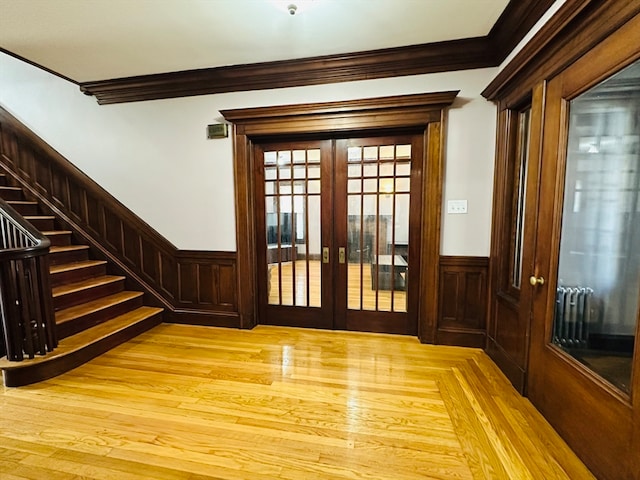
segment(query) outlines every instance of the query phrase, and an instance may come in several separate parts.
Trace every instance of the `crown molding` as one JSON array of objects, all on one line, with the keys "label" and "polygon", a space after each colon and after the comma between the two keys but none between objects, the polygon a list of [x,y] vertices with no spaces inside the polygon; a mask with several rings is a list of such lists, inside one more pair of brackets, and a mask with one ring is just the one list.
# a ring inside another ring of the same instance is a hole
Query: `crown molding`
[{"label": "crown molding", "polygon": [[567,0],[555,14],[498,74],[481,94],[491,101],[508,100],[513,96],[521,96],[522,92],[529,92],[535,82],[551,78],[576,60],[586,52],[640,12],[640,3],[636,1],[618,0]]},{"label": "crown molding", "polygon": [[95,96],[99,104],[109,104],[233,92],[326,84],[470,69],[492,67],[499,65],[554,2],[554,0],[511,0],[487,36],[393,48],[281,61],[228,66],[85,82],[77,82],[11,53],[5,52],[79,85],[81,91],[85,94]]},{"label": "crown molding", "polygon": [[388,49],[274,62],[270,62],[149,75],[92,82],[81,83],[80,88],[84,93],[96,96],[99,104],[107,104],[230,92],[281,88],[353,81],[494,66],[495,62],[487,39],[483,37]]},{"label": "crown molding", "polygon": [[545,13],[555,2],[555,0],[523,1],[518,1],[510,0],[505,9],[488,35],[489,40],[494,51],[499,65],[514,49],[518,44]]}]

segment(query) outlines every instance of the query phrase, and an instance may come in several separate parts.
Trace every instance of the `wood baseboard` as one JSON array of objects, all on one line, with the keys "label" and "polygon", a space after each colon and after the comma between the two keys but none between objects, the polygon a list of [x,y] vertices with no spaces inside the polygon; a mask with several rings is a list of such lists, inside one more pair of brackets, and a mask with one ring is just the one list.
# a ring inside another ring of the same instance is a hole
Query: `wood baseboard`
[{"label": "wood baseboard", "polygon": [[436,344],[459,346],[485,349],[486,343],[486,332],[481,330],[475,331],[468,329],[456,329],[438,328]]},{"label": "wood baseboard", "polygon": [[170,323],[194,325],[235,328],[242,328],[240,318],[237,312],[221,313],[223,312],[208,312],[189,310],[173,310],[166,313],[164,317],[164,323]]},{"label": "wood baseboard", "polygon": [[518,366],[495,341],[492,337],[488,337],[485,351],[491,358],[519,393],[526,396],[526,371]]}]

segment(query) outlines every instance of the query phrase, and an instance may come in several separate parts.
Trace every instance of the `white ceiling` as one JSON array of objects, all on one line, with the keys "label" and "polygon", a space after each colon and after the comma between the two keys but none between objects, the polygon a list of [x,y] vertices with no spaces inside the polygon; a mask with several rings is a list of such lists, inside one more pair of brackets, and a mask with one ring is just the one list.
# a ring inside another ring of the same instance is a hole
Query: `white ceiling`
[{"label": "white ceiling", "polygon": [[[487,35],[509,0],[0,0],[0,47],[79,82],[203,68],[282,60],[403,46]],[[291,17],[286,8],[289,3],[298,4],[298,13]]]}]

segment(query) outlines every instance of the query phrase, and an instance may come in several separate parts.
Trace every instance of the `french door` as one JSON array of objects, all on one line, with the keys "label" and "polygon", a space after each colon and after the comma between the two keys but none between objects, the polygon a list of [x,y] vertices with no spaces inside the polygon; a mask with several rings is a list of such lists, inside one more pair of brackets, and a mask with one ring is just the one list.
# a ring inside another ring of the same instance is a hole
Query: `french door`
[{"label": "french door", "polygon": [[640,379],[638,338],[640,306],[640,61],[637,46],[640,41],[640,19],[622,29],[550,81],[547,87],[534,270],[526,274],[533,288],[529,397],[598,477],[615,479],[638,478],[640,426]]},{"label": "french door", "polygon": [[260,323],[407,334],[417,334],[417,280],[420,249],[421,180],[420,162],[411,160],[422,156],[421,135],[402,135],[397,136],[256,143],[254,153],[258,168],[256,184],[258,287]]}]

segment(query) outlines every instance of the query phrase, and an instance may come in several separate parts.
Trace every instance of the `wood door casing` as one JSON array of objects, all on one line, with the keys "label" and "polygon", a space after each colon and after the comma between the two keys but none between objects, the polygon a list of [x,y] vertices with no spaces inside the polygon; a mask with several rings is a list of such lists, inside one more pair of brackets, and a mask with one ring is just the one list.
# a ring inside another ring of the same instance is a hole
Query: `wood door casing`
[{"label": "wood door casing", "polygon": [[442,150],[445,118],[445,110],[456,98],[458,91],[443,92],[336,102],[229,110],[221,111],[222,115],[233,124],[237,258],[237,272],[238,311],[242,326],[246,328],[256,325],[257,318],[256,271],[255,185],[253,145],[259,141],[284,135],[295,135],[358,132],[362,133],[394,129],[415,129],[421,132],[425,149],[421,158],[422,174],[430,179],[429,188],[423,189],[422,202],[433,207],[423,210],[420,225],[422,233],[420,272],[421,284],[419,288],[421,295],[418,316],[418,334],[421,342],[434,343],[438,311],[437,300],[438,267],[440,240],[442,189],[444,170]]},{"label": "wood door casing", "polygon": [[551,343],[555,306],[555,287],[558,283],[558,262],[560,246],[568,133],[569,102],[640,57],[637,47],[640,42],[640,14],[571,66],[550,81],[547,88],[540,186],[535,270],[532,274],[545,279],[545,284],[536,288],[533,297],[533,318],[531,338],[529,393],[531,400],[595,474],[602,479],[639,479],[638,463],[640,420],[640,373],[637,341],[630,397],[611,385],[611,384]]},{"label": "wood door casing", "polygon": [[[613,392],[596,401],[591,395],[590,391],[606,389],[605,383],[594,375],[585,372],[568,360],[559,359],[551,365],[539,363],[539,353],[550,349],[545,344],[545,328],[551,328],[540,315],[531,320],[528,369],[523,372],[510,358],[503,361],[490,351],[493,358],[507,376],[513,381],[512,368],[529,387],[529,393],[534,403],[598,477],[604,479],[640,479],[640,409],[640,381],[639,346],[637,341],[632,391],[636,392],[627,403],[633,410],[631,417],[625,415],[625,408],[620,409],[621,416],[601,413],[610,402],[619,404],[626,400]],[[640,3],[623,0],[592,1],[568,0],[499,74],[483,92],[483,96],[499,104],[498,139],[496,152],[495,191],[496,197],[501,197],[500,185],[504,177],[504,142],[507,126],[501,119],[505,109],[517,107],[537,89],[543,89],[542,102],[546,102],[548,83],[555,77],[578,62],[582,64],[583,74],[576,79],[580,88],[597,83],[590,74],[623,50],[637,50],[638,42],[628,28],[633,23],[636,35],[640,28],[636,17],[640,14]],[[505,252],[500,250],[495,229],[503,220],[494,200],[490,285],[489,335],[495,330],[496,302],[501,300],[495,286],[496,268]],[[539,145],[544,141],[545,158],[553,162],[558,158],[559,135],[557,131],[560,127],[559,118],[551,118],[549,109],[543,108],[541,123],[545,129],[545,134],[532,135],[532,141]],[[567,378],[577,380],[581,388],[575,388],[570,402],[559,401],[554,393],[564,387],[562,373]],[[551,229],[536,229],[537,250],[544,255],[554,241]],[[556,214],[553,203],[556,199],[554,191],[546,206],[539,209],[539,220],[546,222]],[[549,284],[548,262],[543,261],[533,265],[527,275],[543,276]],[[539,174],[538,185],[555,185],[556,176]],[[604,425],[615,440],[609,443],[609,436],[592,433]],[[622,31],[625,38],[607,46],[608,39]],[[537,303],[545,295],[539,287],[533,290]],[[602,46],[609,51],[600,51],[595,58],[589,52]],[[509,321],[503,321],[499,327],[508,331],[512,326]],[[543,374],[552,375],[553,381],[545,382]],[[550,129],[556,131],[554,140],[549,134]],[[570,424],[573,415],[575,422],[582,422],[574,426]],[[547,145],[551,139],[554,147]],[[602,79],[606,78],[606,73],[602,72]]]}]

